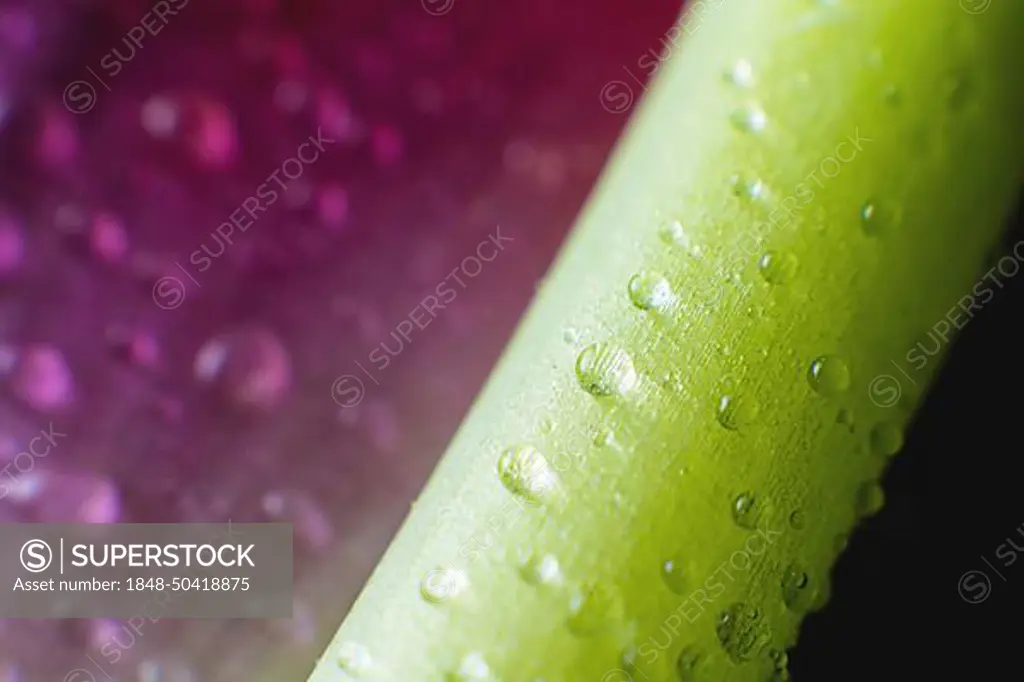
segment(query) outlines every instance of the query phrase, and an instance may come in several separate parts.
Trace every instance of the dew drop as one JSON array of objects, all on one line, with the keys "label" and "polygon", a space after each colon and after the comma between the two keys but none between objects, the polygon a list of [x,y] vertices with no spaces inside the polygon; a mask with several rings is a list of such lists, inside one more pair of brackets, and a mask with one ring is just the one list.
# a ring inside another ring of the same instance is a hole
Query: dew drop
[{"label": "dew drop", "polygon": [[567,624],[571,632],[578,636],[590,636],[598,633],[622,617],[622,606],[618,596],[610,587],[596,583],[590,583],[582,587],[572,598],[570,602],[570,614]]},{"label": "dew drop", "polygon": [[681,222],[677,220],[669,220],[663,224],[659,230],[659,237],[664,243],[668,245],[681,247],[684,251],[693,256],[698,257],[702,254],[699,246],[695,244]]},{"label": "dew drop", "polygon": [[687,238],[683,225],[677,220],[670,220],[663,225],[659,231],[659,235],[663,242],[667,244],[676,244],[685,242]]},{"label": "dew drop", "polygon": [[757,498],[753,493],[745,492],[736,497],[733,503],[732,510],[733,521],[742,528],[752,530],[756,530],[760,515],[760,506]]},{"label": "dew drop", "polygon": [[725,395],[720,398],[717,410],[717,419],[724,428],[734,431],[750,426],[756,420],[759,410],[758,406],[754,401],[730,395]]},{"label": "dew drop", "polygon": [[464,571],[452,568],[437,568],[424,575],[420,584],[420,591],[424,599],[431,603],[440,604],[461,594],[469,585],[469,580]]},{"label": "dew drop", "polygon": [[877,209],[874,203],[868,202],[862,206],[860,214],[862,224],[867,232],[873,232],[877,229],[874,224]]},{"label": "dew drop", "polygon": [[848,365],[840,358],[832,356],[820,356],[812,362],[808,375],[808,380],[813,389],[820,394],[827,397],[836,397],[847,391],[850,385],[850,373]]},{"label": "dew drop", "polygon": [[676,594],[684,594],[688,586],[683,567],[683,563],[679,558],[674,558],[665,561],[662,565],[661,572],[662,578],[669,589]]},{"label": "dew drop", "polygon": [[884,492],[880,484],[875,481],[870,481],[862,484],[857,493],[855,505],[857,514],[864,518],[876,514],[884,505]]},{"label": "dew drop", "polygon": [[544,456],[532,446],[520,445],[504,450],[498,460],[498,473],[503,486],[511,493],[533,502],[541,502],[550,496],[558,488],[558,475]]},{"label": "dew drop", "polygon": [[269,328],[254,327],[234,330],[211,338],[197,351],[194,362],[193,373],[197,380],[214,388],[233,406],[248,409],[268,411],[282,404],[292,388],[292,377],[291,356],[282,339]]},{"label": "dew drop", "polygon": [[561,570],[557,558],[550,554],[536,554],[529,557],[520,568],[520,574],[527,583],[535,586],[559,584],[562,578]]},{"label": "dew drop", "polygon": [[584,349],[577,358],[576,373],[579,383],[584,390],[595,396],[607,396],[619,393],[626,393],[635,387],[638,382],[638,376],[630,356],[623,350],[600,343],[591,345]]},{"label": "dew drop", "polygon": [[770,635],[766,625],[762,622],[759,610],[744,603],[734,603],[722,611],[716,623],[716,634],[722,647],[732,661],[739,664],[749,661],[766,645]]},{"label": "dew drop", "polygon": [[674,294],[670,285],[664,277],[657,273],[648,271],[644,271],[633,276],[629,281],[628,288],[630,299],[637,308],[644,310],[662,309],[671,304]]},{"label": "dew drop", "polygon": [[751,63],[744,59],[739,59],[726,74],[726,79],[732,84],[742,88],[752,88],[755,82],[753,70]]},{"label": "dew drop", "polygon": [[769,252],[762,255],[758,262],[758,268],[763,278],[770,284],[782,284],[791,280],[795,272],[797,265],[796,258],[790,254],[775,252]]},{"label": "dew drop", "polygon": [[861,223],[865,232],[870,235],[880,235],[899,223],[900,219],[900,213],[896,208],[884,205],[873,199],[863,203],[860,212]]},{"label": "dew drop", "polygon": [[870,437],[870,441],[872,452],[883,457],[889,457],[896,454],[903,447],[903,433],[899,428],[888,422],[881,422],[872,429]]},{"label": "dew drop", "polygon": [[493,679],[491,671],[482,654],[474,652],[464,656],[456,672],[449,678],[454,682],[491,682]]},{"label": "dew drop", "polygon": [[806,519],[802,511],[798,509],[792,512],[789,518],[789,525],[795,530],[803,530],[806,526]]},{"label": "dew drop", "polygon": [[338,648],[336,656],[336,661],[340,669],[352,676],[359,676],[368,673],[372,666],[372,659],[367,649],[361,644],[351,641],[342,642]]},{"label": "dew drop", "polygon": [[740,174],[735,174],[730,178],[730,182],[734,195],[740,198],[750,200],[754,200],[762,198],[766,193],[766,189],[764,184],[760,179],[752,178],[748,178]]},{"label": "dew drop", "polygon": [[766,115],[762,109],[755,105],[750,105],[734,110],[731,115],[730,119],[734,127],[743,132],[760,132],[765,128],[767,121]]},{"label": "dew drop", "polygon": [[700,653],[693,647],[684,647],[677,658],[676,663],[676,672],[680,682],[696,682],[696,671],[701,659]]},{"label": "dew drop", "polygon": [[784,572],[781,585],[783,601],[789,610],[796,612],[802,612],[808,610],[813,599],[813,591],[810,587],[810,581],[807,573],[801,565],[793,563]]}]

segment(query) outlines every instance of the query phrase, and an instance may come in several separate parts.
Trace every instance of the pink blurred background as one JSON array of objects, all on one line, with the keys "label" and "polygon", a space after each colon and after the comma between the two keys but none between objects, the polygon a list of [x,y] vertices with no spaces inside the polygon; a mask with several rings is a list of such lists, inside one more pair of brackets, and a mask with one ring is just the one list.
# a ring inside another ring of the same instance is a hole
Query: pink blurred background
[{"label": "pink blurred background", "polygon": [[[643,86],[644,64],[675,49],[662,38],[678,14],[679,1],[655,0],[649,3],[438,0],[331,1],[215,0],[130,1],[0,0],[0,467],[0,521],[292,521],[296,530],[296,604],[292,621],[159,621],[129,635],[120,621],[0,621],[0,681],[194,682],[200,680],[303,680],[397,527],[494,363],[590,189]],[[446,307],[403,338],[392,333],[457,267],[467,274]],[[507,246],[478,270],[465,262],[499,225]],[[32,438],[51,428],[62,435],[45,455],[24,454]],[[277,188],[276,198],[248,218],[242,208],[262,185]],[[99,651],[113,637],[124,653],[113,665]],[[384,342],[392,355],[383,370],[370,357]],[[334,140],[299,151],[310,136]]]}]

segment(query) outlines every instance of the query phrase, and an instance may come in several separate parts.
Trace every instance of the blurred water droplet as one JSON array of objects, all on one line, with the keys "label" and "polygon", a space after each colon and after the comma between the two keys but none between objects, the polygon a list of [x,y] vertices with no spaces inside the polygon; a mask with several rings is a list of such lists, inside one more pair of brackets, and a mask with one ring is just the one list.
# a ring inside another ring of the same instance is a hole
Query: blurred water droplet
[{"label": "blurred water droplet", "polygon": [[16,395],[29,406],[43,413],[56,413],[71,405],[75,398],[75,383],[74,378],[62,352],[55,347],[43,343],[22,349],[17,358],[11,377],[12,387]]},{"label": "blurred water droplet", "polygon": [[730,183],[734,195],[742,199],[751,200],[757,200],[766,196],[767,192],[766,187],[761,179],[747,177],[742,174],[734,174],[730,179]]},{"label": "blurred water droplet", "polygon": [[767,123],[767,117],[763,110],[757,105],[748,105],[732,111],[730,119],[734,127],[743,132],[759,132],[763,131]]},{"label": "blurred water droplet", "polygon": [[789,282],[794,277],[797,267],[797,259],[790,254],[777,252],[767,252],[758,261],[759,271],[764,279],[770,284],[783,284]]},{"label": "blurred water droplet", "polygon": [[684,244],[687,240],[687,236],[684,228],[681,222],[677,220],[668,220],[659,228],[659,236],[664,243],[669,244]]},{"label": "blurred water droplet", "polygon": [[674,297],[671,286],[665,278],[656,272],[644,271],[633,276],[629,281],[628,288],[630,299],[635,306],[642,310],[649,310],[662,309],[670,305]]},{"label": "blurred water droplet", "polygon": [[148,98],[143,104],[140,112],[141,124],[144,130],[153,137],[159,139],[169,139],[178,133],[181,120],[181,111],[178,103],[169,97],[155,95]]},{"label": "blurred water droplet", "polygon": [[273,98],[275,106],[284,112],[292,114],[300,112],[305,106],[308,100],[309,93],[307,84],[294,80],[282,80],[275,88]]},{"label": "blurred water droplet", "polygon": [[[28,7],[9,6],[0,7],[0,41],[7,50],[28,53],[34,50],[37,46],[38,28],[37,18]],[[14,58],[13,54],[6,58]],[[4,681],[1,676],[0,681]]]},{"label": "blurred water droplet", "polygon": [[520,445],[504,450],[498,460],[497,467],[500,481],[509,492],[533,502],[542,502],[557,491],[559,484],[558,474],[545,457],[533,447],[526,445]]},{"label": "blurred water droplet", "polygon": [[364,424],[370,442],[376,451],[385,454],[393,454],[397,452],[401,443],[401,430],[397,412],[392,404],[387,402],[374,400],[365,402],[364,407],[365,420]]},{"label": "blurred water droplet", "polygon": [[626,393],[635,387],[638,382],[638,376],[630,357],[624,350],[601,343],[589,346],[579,354],[576,364],[576,373],[579,384],[586,392],[599,397],[608,396],[618,393]]},{"label": "blurred water droplet", "polygon": [[494,678],[488,665],[482,654],[478,652],[474,652],[464,656],[453,676],[452,682],[492,682]]},{"label": "blurred water droplet", "polygon": [[598,583],[590,583],[582,586],[572,598],[570,602],[570,616],[567,622],[570,631],[574,634],[580,636],[591,636],[605,629],[622,618],[622,605],[619,596],[616,591],[609,586]]},{"label": "blurred water droplet", "polygon": [[721,612],[716,623],[716,634],[723,649],[734,663],[741,664],[751,660],[765,647],[770,639],[770,631],[766,623],[762,622],[760,610],[739,601],[730,605]]},{"label": "blurred water droplet", "polygon": [[793,511],[790,516],[789,519],[790,526],[795,530],[801,530],[805,528],[806,524],[806,519],[802,511],[798,509]]},{"label": "blurred water droplet", "polygon": [[846,392],[849,388],[851,379],[849,367],[843,359],[835,356],[821,356],[812,361],[808,374],[808,381],[814,390],[823,396],[836,397]]},{"label": "blurred water droplet", "polygon": [[282,404],[291,387],[291,360],[287,350],[276,334],[265,328],[252,328],[237,331],[216,337],[207,342],[197,353],[194,365],[195,377],[202,382],[212,384],[235,406],[252,409],[270,410]]},{"label": "blurred water droplet", "polygon": [[732,507],[732,514],[734,522],[742,528],[750,530],[756,530],[760,517],[761,511],[758,499],[752,492],[743,492],[734,499]]},{"label": "blurred water droplet", "polygon": [[456,597],[463,593],[469,586],[469,579],[465,572],[459,569],[451,568],[440,568],[429,571],[421,580],[420,589],[422,597],[427,601],[435,604],[439,604]]},{"label": "blurred water droplet", "polygon": [[339,646],[336,655],[336,660],[340,669],[352,676],[360,676],[369,672],[373,665],[372,657],[366,647],[356,642],[350,641],[344,641]]},{"label": "blurred water droplet", "polygon": [[901,215],[899,209],[895,206],[884,204],[875,199],[871,199],[863,204],[860,211],[861,224],[866,234],[876,236],[884,234],[899,224]]},{"label": "blurred water droplet", "polygon": [[727,80],[738,87],[745,88],[750,88],[754,86],[755,82],[753,68],[750,62],[744,59],[739,59],[726,74]]},{"label": "blurred water droplet", "polygon": [[748,427],[755,422],[759,413],[759,408],[754,400],[732,395],[725,395],[720,398],[717,408],[717,419],[724,428],[735,431]]},{"label": "blurred water droplet", "polygon": [[94,217],[89,235],[91,252],[100,261],[113,264],[123,261],[129,252],[129,243],[127,233],[122,222],[112,215],[104,213],[100,213]]},{"label": "blurred water droplet", "polygon": [[195,357],[193,365],[195,378],[201,382],[212,382],[221,374],[227,361],[229,350],[227,339],[219,337],[209,341],[200,348]]},{"label": "blurred water droplet", "polygon": [[524,580],[534,586],[559,584],[563,578],[557,558],[550,554],[534,554],[527,559],[520,568],[520,572]]},{"label": "blurred water droplet", "polygon": [[238,132],[234,114],[230,108],[220,102],[209,99],[201,98],[193,102],[189,112],[190,116],[186,122],[185,131],[188,149],[195,160],[202,166],[212,168],[223,168],[229,166],[235,159],[239,149]]},{"label": "blurred water droplet", "polygon": [[343,186],[336,184],[325,184],[318,188],[316,194],[317,210],[320,221],[331,230],[339,230],[347,221],[349,210],[349,199],[347,191]]},{"label": "blurred water droplet", "polygon": [[677,594],[683,594],[688,588],[688,581],[683,566],[682,560],[678,558],[675,558],[664,561],[661,568],[661,574],[665,583],[671,591]]},{"label": "blurred water droplet", "polygon": [[802,612],[808,610],[813,600],[813,591],[810,587],[810,580],[806,570],[800,564],[794,563],[787,567],[784,572],[781,585],[783,600],[788,609],[797,612]]}]

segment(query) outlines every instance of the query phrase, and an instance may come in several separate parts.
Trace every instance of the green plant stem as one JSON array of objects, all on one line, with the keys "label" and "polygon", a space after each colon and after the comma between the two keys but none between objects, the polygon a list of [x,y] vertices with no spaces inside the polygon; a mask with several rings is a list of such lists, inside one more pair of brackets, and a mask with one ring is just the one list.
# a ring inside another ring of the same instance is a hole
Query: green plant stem
[{"label": "green plant stem", "polygon": [[311,682],[346,680],[660,680],[664,679],[761,680],[785,676],[783,651],[794,643],[801,617],[827,600],[829,569],[854,523],[881,504],[877,482],[940,358],[909,359],[923,333],[964,323],[984,301],[968,298],[1024,176],[1020,77],[1024,2],[998,2],[973,15],[951,0],[728,0],[704,3],[705,13],[664,65],[535,302],[404,525],[310,678]]}]

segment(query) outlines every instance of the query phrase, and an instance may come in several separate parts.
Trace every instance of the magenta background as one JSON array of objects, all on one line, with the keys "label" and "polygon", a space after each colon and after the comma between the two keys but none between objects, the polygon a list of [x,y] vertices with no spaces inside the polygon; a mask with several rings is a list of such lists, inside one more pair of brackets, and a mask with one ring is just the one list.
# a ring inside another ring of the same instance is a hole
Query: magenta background
[{"label": "magenta background", "polygon": [[[101,89],[92,111],[72,114],[61,101],[66,85],[101,71],[100,62],[142,18],[152,2],[0,0],[0,465],[51,422],[67,437],[20,479],[20,493],[0,499],[0,521],[252,521],[286,519],[297,524],[296,618],[291,622],[161,622],[148,625],[124,658],[107,670],[115,680],[255,680],[266,656],[289,663],[276,679],[302,679],[347,609],[482,384],[592,185],[626,118],[602,107],[601,88],[633,71],[675,18],[679,2],[618,3],[602,0],[427,3],[434,17],[417,0],[276,2],[272,0],[192,0]],[[325,124],[349,139],[328,149],[281,199],[191,286],[181,307],[164,311],[153,302],[153,284],[189,257],[303,140]],[[355,368],[497,225],[515,241],[394,359],[358,406],[343,411],[332,398],[332,382]],[[0,680],[62,680],[70,669],[88,664],[119,623],[0,621]],[[141,104],[157,94],[180,106],[182,128],[169,140],[156,140],[140,126]],[[198,349],[223,334],[229,360],[217,382],[204,385],[192,371]],[[307,93],[305,103],[288,113],[274,94],[282,80]],[[253,386],[263,386],[257,406],[240,401]],[[333,200],[343,219],[317,208]]]}]

